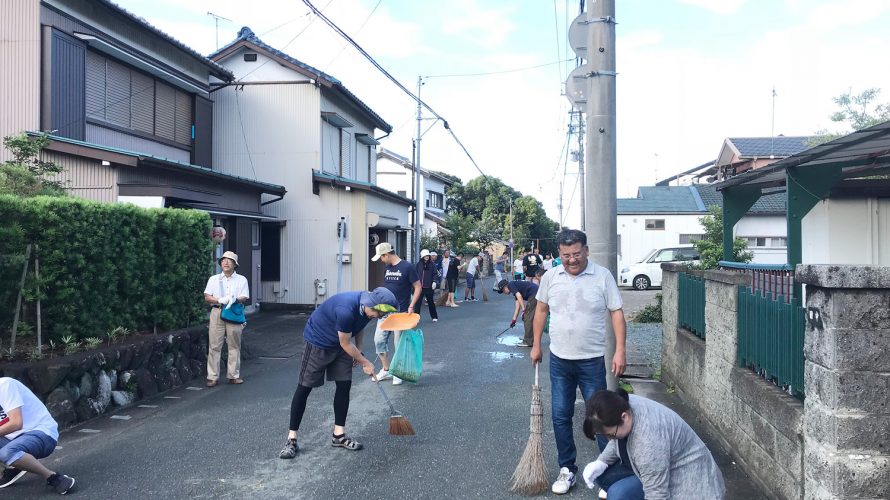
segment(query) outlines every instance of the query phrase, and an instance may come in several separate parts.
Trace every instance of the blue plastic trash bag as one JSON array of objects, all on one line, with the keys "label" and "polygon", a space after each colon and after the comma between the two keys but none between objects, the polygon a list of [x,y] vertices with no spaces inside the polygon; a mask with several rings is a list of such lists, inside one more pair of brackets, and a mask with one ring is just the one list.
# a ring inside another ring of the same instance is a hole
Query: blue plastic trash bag
[{"label": "blue plastic trash bag", "polygon": [[400,339],[395,351],[393,358],[390,364],[390,373],[394,376],[409,382],[415,383],[419,381],[422,371],[423,332],[419,329],[401,331]]}]

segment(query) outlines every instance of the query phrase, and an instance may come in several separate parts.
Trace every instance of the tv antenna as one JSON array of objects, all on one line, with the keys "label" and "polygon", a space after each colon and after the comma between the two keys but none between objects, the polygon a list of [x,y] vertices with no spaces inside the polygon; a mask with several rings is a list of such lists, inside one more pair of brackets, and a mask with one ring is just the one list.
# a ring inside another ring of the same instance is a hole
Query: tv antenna
[{"label": "tv antenna", "polygon": [[216,43],[216,49],[219,50],[219,39],[218,35],[219,21],[222,20],[232,22],[231,19],[226,18],[208,11],[206,15],[213,17],[215,21]]}]

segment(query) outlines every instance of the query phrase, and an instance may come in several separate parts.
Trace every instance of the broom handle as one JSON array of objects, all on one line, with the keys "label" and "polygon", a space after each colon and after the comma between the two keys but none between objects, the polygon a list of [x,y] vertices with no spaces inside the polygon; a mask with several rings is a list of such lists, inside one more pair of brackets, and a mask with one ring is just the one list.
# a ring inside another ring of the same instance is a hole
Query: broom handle
[{"label": "broom handle", "polygon": [[535,386],[538,386],[539,384],[539,364],[537,361],[535,364]]},{"label": "broom handle", "polygon": [[394,408],[390,400],[383,389],[380,382],[376,382],[375,384],[378,388],[383,396],[386,402],[389,406],[393,415],[398,414]]}]

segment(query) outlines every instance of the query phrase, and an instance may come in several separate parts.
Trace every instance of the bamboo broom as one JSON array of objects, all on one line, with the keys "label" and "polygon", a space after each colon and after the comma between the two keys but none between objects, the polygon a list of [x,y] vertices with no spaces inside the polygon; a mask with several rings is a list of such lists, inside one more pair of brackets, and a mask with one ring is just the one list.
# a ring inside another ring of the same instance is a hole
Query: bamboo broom
[{"label": "bamboo broom", "polygon": [[532,392],[532,400],[530,408],[530,436],[522,456],[512,476],[512,483],[511,492],[529,495],[538,495],[547,490],[549,480],[545,464],[542,440],[543,424],[543,410],[541,400],[541,389],[539,385],[539,363],[535,363],[535,382]]}]

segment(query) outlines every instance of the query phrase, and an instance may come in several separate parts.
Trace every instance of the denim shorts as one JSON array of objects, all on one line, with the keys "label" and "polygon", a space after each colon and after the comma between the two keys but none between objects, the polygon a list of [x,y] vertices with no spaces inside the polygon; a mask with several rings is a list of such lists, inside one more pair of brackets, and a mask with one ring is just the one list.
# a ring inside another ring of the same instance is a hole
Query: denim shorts
[{"label": "denim shorts", "polygon": [[473,275],[468,273],[466,276],[466,288],[469,289],[474,289],[475,287],[475,276]]},{"label": "denim shorts", "polygon": [[31,455],[37,459],[45,458],[53,452],[57,443],[54,439],[40,431],[32,431],[22,434],[11,440],[4,437],[0,437],[0,461],[7,466],[11,466],[20,459],[26,453]]},{"label": "denim shorts", "polygon": [[[396,332],[392,330],[383,330],[379,327],[384,318],[380,318],[378,321],[374,336],[375,350],[377,354],[384,354],[388,352],[388,344],[389,338]],[[393,340],[395,350],[397,340],[395,337]]]}]

